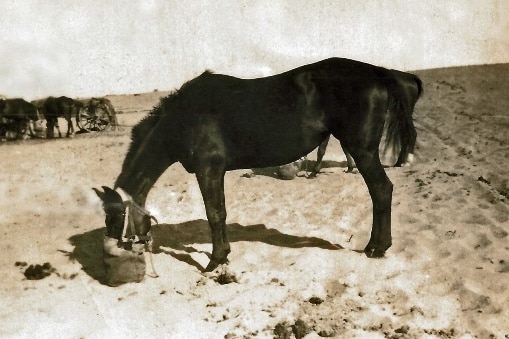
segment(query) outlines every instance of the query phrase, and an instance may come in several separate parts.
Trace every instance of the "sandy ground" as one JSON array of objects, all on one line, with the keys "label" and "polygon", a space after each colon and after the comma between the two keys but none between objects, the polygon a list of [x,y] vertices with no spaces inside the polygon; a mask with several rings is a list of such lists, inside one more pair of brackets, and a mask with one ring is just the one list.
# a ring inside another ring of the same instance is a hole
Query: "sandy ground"
[{"label": "sandy ground", "polygon": [[[332,141],[325,157],[325,167],[315,180],[299,177],[290,181],[280,180],[265,170],[252,177],[243,176],[250,170],[231,171],[226,175],[226,196],[232,248],[228,269],[238,281],[222,285],[201,271],[212,248],[202,200],[195,178],[176,164],[162,176],[148,197],[147,206],[161,222],[154,229],[155,246],[153,261],[160,278],[145,277],[144,282],[112,288],[99,283],[104,274],[101,261],[104,227],[102,205],[91,188],[114,183],[129,143],[130,128],[156,103],[161,93],[109,97],[117,108],[123,130],[77,135],[72,139],[11,142],[0,145],[0,227],[4,254],[0,257],[0,338],[301,338],[335,337],[346,338],[509,338],[509,242],[509,172],[509,64],[419,71],[426,90],[414,113],[418,134],[417,160],[411,167],[386,169],[394,185],[392,224],[393,246],[382,260],[367,259],[361,252],[369,237],[371,222],[371,202],[360,174],[344,174],[346,161],[337,141]],[[27,280],[23,273],[28,265],[48,263],[56,270],[42,280]]]}]

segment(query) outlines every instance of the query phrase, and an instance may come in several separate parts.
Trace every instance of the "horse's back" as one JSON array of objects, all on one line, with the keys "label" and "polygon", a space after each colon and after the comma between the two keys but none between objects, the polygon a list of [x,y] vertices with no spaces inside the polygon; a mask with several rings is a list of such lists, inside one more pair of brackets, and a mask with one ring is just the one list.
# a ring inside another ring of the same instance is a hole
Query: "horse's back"
[{"label": "horse's back", "polygon": [[72,115],[76,113],[77,109],[81,106],[80,102],[73,99],[65,96],[55,97],[49,96],[44,102],[44,108],[45,114],[51,117],[58,117],[62,116],[68,118]]},{"label": "horse's back", "polygon": [[33,120],[37,120],[38,116],[37,115],[37,108],[31,103],[21,98],[14,98],[2,100],[2,105],[0,110],[3,116],[7,118],[28,118]]},{"label": "horse's back", "polygon": [[[278,165],[293,161],[317,147],[333,129],[332,123],[337,124],[346,119],[351,119],[358,113],[359,101],[368,100],[367,95],[372,95],[373,88],[381,89],[377,74],[381,69],[375,66],[348,59],[332,58],[307,65],[276,75],[262,78],[243,79],[221,74],[214,74],[207,72],[185,84],[178,92],[179,108],[185,112],[174,112],[172,119],[180,120],[180,125],[186,127],[184,133],[191,148],[197,147],[196,134],[205,135],[209,138],[221,139],[230,165],[228,169],[248,167],[260,167]],[[196,149],[191,149],[191,154],[201,153]]]},{"label": "horse's back", "polygon": [[[301,72],[256,79],[242,79],[220,74],[204,74],[182,88],[179,94],[184,112],[176,112],[177,119],[184,119],[182,125],[186,127],[188,142],[194,154],[203,154],[196,148],[199,143],[196,139],[197,131],[211,139],[220,139],[223,145],[228,169],[270,166],[274,164],[282,164],[290,162],[301,156],[303,146],[311,151],[322,138],[319,134],[327,129],[324,124],[321,110],[313,96],[318,94],[313,89],[314,85],[305,74]],[[274,143],[280,147],[274,148]]]}]

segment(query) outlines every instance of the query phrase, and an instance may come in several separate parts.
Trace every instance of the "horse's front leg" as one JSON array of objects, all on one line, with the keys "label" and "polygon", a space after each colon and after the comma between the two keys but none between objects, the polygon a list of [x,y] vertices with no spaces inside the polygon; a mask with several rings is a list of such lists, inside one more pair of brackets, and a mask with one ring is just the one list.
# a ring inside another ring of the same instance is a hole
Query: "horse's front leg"
[{"label": "horse's front leg", "polygon": [[211,231],[213,248],[210,262],[205,269],[207,271],[212,271],[219,265],[227,263],[227,256],[230,252],[230,246],[227,235],[226,228],[226,214],[224,191],[224,179],[225,171],[215,166],[206,166],[198,170],[196,175],[203,198],[206,210],[207,217]]},{"label": "horse's front leg", "polygon": [[48,119],[47,117],[46,122],[46,138],[53,138],[54,136],[54,123],[52,119]]},{"label": "horse's front leg", "polygon": [[70,117],[67,121],[67,137],[71,137],[69,136],[74,135],[74,128],[73,123],[71,118]]},{"label": "horse's front leg", "polygon": [[59,127],[58,118],[56,118],[55,121],[55,126],[58,132],[59,138],[63,138],[62,137],[61,131]]}]

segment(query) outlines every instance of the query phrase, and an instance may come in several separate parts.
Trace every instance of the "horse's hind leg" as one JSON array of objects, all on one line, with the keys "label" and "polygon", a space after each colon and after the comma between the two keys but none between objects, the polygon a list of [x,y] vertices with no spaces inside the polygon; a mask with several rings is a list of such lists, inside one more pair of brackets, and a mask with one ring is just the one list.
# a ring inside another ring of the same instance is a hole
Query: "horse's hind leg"
[{"label": "horse's hind leg", "polygon": [[322,167],[322,162],[328,143],[330,139],[330,134],[319,146],[317,152],[317,160],[313,170],[309,176],[311,178],[316,177],[316,176],[320,171]]},{"label": "horse's hind leg", "polygon": [[196,173],[197,180],[202,194],[206,210],[207,218],[211,229],[213,249],[210,262],[204,270],[211,271],[221,264],[227,263],[227,256],[230,252],[230,246],[226,231],[226,214],[224,191],[224,177],[225,171],[213,165],[204,165]]},{"label": "horse's hind leg", "polygon": [[392,194],[393,186],[386,174],[382,166],[379,158],[378,149],[370,151],[354,149],[349,150],[355,161],[358,170],[363,177],[368,188],[371,198],[373,206],[373,222],[370,240],[364,250],[365,254],[369,257],[382,257],[387,249],[391,246],[392,242],[391,237],[391,212]]},{"label": "horse's hind leg", "polygon": [[344,150],[347,161],[347,168],[346,173],[353,173],[354,167],[355,162],[354,161],[350,153],[345,149]]},{"label": "horse's hind leg", "polygon": [[342,148],[344,153],[346,157],[347,163],[347,170],[344,172],[349,173],[353,173],[355,163],[349,151],[342,145]]}]

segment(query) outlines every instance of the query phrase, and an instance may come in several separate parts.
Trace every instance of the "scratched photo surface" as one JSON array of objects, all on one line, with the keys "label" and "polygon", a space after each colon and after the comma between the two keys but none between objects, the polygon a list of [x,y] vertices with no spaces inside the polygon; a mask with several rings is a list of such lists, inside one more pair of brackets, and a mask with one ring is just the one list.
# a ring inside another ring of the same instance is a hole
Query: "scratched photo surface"
[{"label": "scratched photo surface", "polygon": [[[74,131],[68,134],[66,117],[56,117],[62,138],[50,121],[30,122],[26,128],[11,117],[0,116],[0,228],[4,252],[0,260],[0,338],[116,338],[153,337],[176,338],[412,338],[509,337],[509,290],[509,182],[506,171],[509,164],[509,27],[509,5],[504,1],[369,1],[227,1],[213,4],[207,1],[108,1],[56,2],[22,1],[1,3],[0,86],[0,113],[4,114],[4,100],[21,98],[48,113],[47,97],[70,97],[86,108],[71,112]],[[393,167],[394,159],[384,156],[385,171],[394,186],[392,202],[392,245],[381,259],[369,259],[362,252],[371,236],[372,204],[366,184],[356,168],[347,174],[347,159],[338,139],[331,138],[317,178],[309,177],[318,156],[315,149],[297,164],[290,164],[291,180],[284,180],[281,168],[245,169],[225,173],[226,224],[231,246],[229,263],[208,274],[204,272],[212,251],[211,234],[198,181],[178,163],[165,170],[148,195],[145,207],[159,222],[152,227],[153,251],[145,253],[146,275],[141,282],[112,287],[104,284],[103,242],[106,231],[102,201],[93,189],[114,185],[131,142],[131,130],[164,98],[206,70],[242,78],[266,77],[331,57],[343,57],[418,75],[424,90],[412,114],[418,137],[411,166]]]}]

